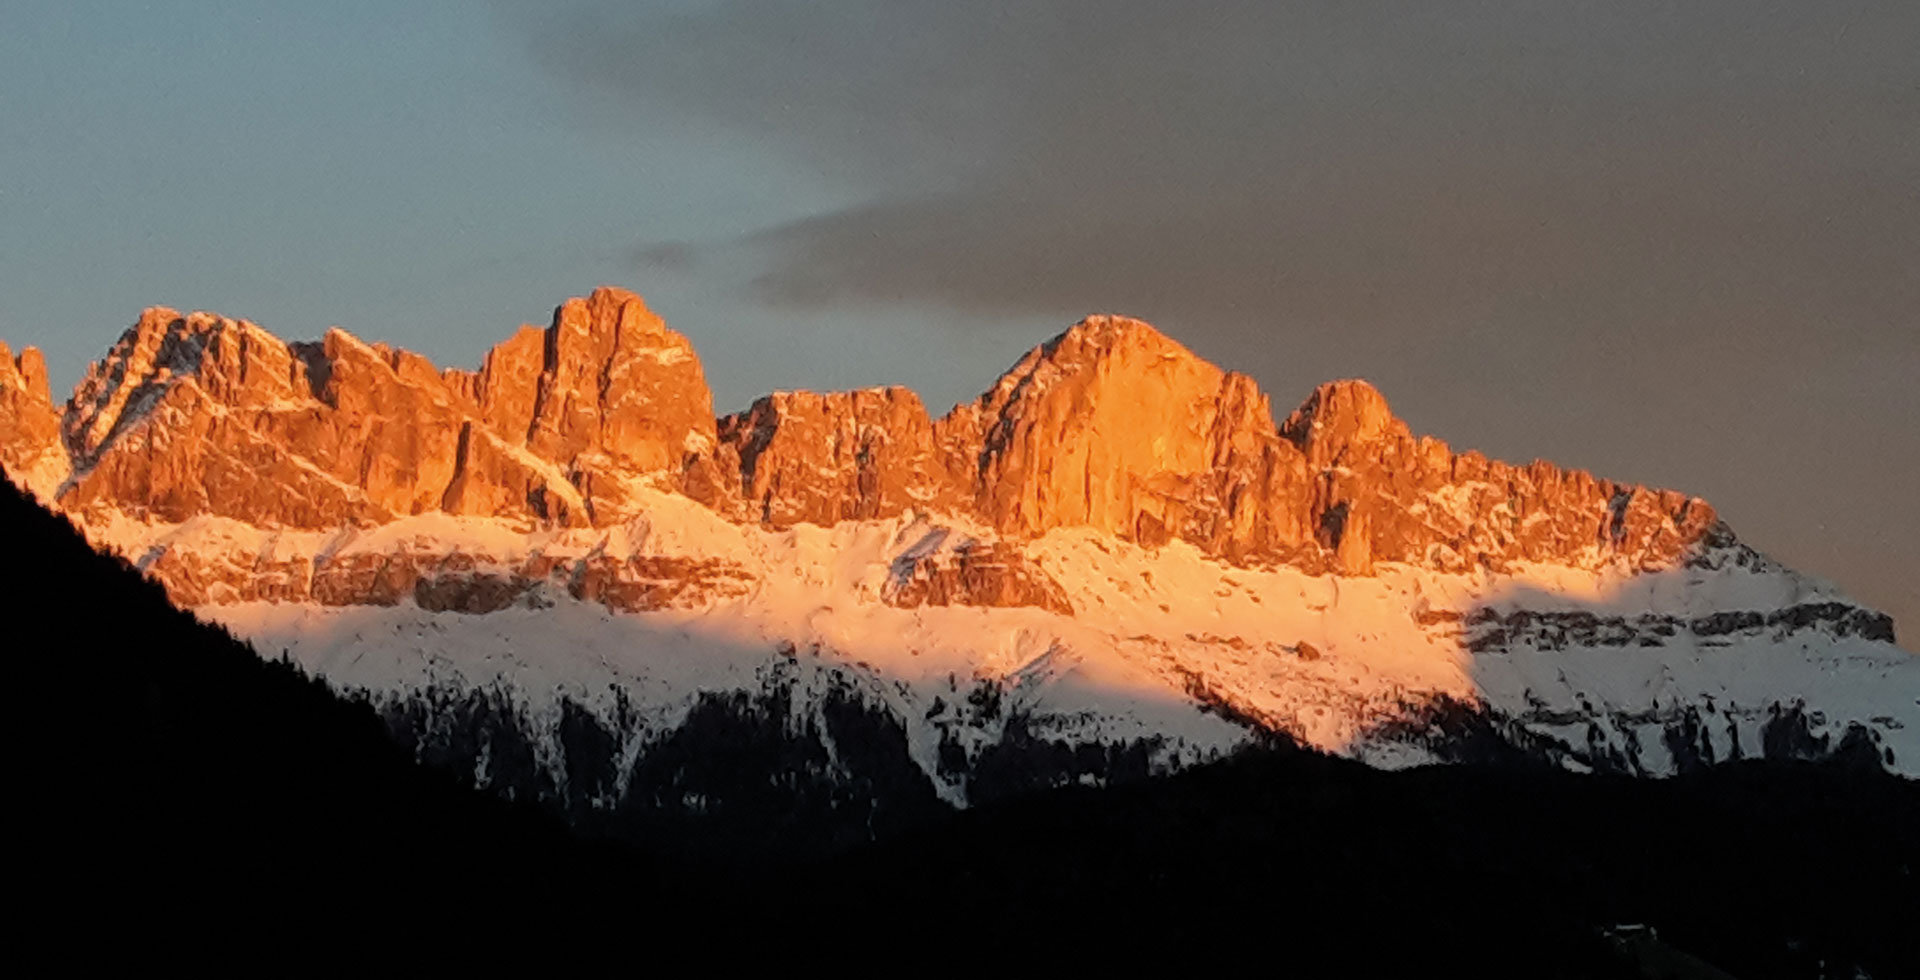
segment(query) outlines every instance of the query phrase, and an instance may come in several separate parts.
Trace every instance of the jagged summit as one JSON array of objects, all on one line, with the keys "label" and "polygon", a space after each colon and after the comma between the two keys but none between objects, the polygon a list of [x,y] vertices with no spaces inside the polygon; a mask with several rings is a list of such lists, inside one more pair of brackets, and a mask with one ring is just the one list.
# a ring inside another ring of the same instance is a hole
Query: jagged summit
[{"label": "jagged summit", "polygon": [[1146,321],[1115,314],[1090,314],[1040,346],[1052,357],[1070,351],[1091,351],[1127,348],[1151,348],[1168,356],[1195,356],[1183,346]]},{"label": "jagged summit", "polygon": [[0,384],[10,389],[17,388],[31,393],[42,399],[48,399],[49,385],[47,371],[43,356],[37,348],[25,347],[17,357],[4,342],[0,342]]},{"label": "jagged summit", "polygon": [[4,343],[0,343],[0,468],[33,493],[44,497],[51,494],[65,478],[68,465],[65,453],[60,448],[60,416],[51,403],[45,363],[38,349],[26,348],[16,357]]},{"label": "jagged summit", "polygon": [[1343,379],[1320,384],[1282,424],[1281,431],[1294,444],[1311,453],[1314,446],[1324,446],[1323,453],[1333,454],[1349,446],[1362,445],[1407,432],[1406,426],[1394,416],[1384,395],[1369,382],[1358,379]]},{"label": "jagged summit", "polygon": [[1173,374],[1184,370],[1216,374],[1219,370],[1145,321],[1109,314],[1096,314],[1085,318],[1031,350],[1002,376],[981,400],[993,400],[996,393],[1023,386],[1045,387],[1088,370],[1108,375],[1130,375],[1132,380],[1152,383],[1152,373]]},{"label": "jagged summit", "polygon": [[777,392],[756,400],[746,411],[721,419],[719,434],[727,463],[737,462],[745,517],[779,527],[804,522],[828,526],[842,520],[895,516],[910,510],[955,510],[963,505],[959,488],[966,484],[959,460],[939,447],[933,422],[919,396],[903,386],[889,386],[823,394],[805,391]]},{"label": "jagged summit", "polygon": [[249,322],[200,311],[184,315],[169,307],[147,307],[101,360],[92,364],[67,402],[63,423],[65,442],[81,465],[89,464],[104,444],[126,427],[137,424],[170,387],[194,381],[215,397],[236,398],[276,391],[290,382],[289,353],[287,344]]},{"label": "jagged summit", "polygon": [[[0,351],[0,466],[191,606],[342,684],[415,706],[389,720],[419,751],[538,799],[543,779],[614,813],[640,784],[587,778],[575,755],[639,761],[720,703],[836,740],[817,765],[857,781],[868,765],[921,774],[951,803],[991,797],[993,782],[1046,759],[1039,778],[1062,782],[1185,765],[1270,734],[1391,766],[1505,751],[1571,767],[1666,773],[1745,754],[1847,754],[1912,767],[1916,661],[1893,646],[1893,623],[1737,544],[1704,501],[1537,463],[1516,467],[1412,433],[1373,386],[1349,379],[1320,386],[1281,422],[1254,380],[1213,365],[1140,320],[1092,316],[1028,352],[981,395],[936,419],[907,388],[774,393],[719,419],[694,349],[632,293],[604,287],[507,336],[471,371],[339,331],[290,344],[249,323],[201,313],[149,310],[56,409],[36,356]],[[887,731],[907,755],[883,764],[859,753]]]},{"label": "jagged summit", "polygon": [[[1056,527],[1085,526],[1155,544],[1180,536],[1221,552],[1266,553],[1299,545],[1299,529],[1289,513],[1253,514],[1249,485],[1287,462],[1261,458],[1278,449],[1270,407],[1249,378],[1226,373],[1140,320],[1094,316],[1030,352],[976,402],[960,406],[940,424],[951,442],[977,448],[976,505],[993,524],[1019,534],[1039,534]],[[1270,484],[1250,490],[1271,502]]]},{"label": "jagged summit", "polygon": [[768,395],[740,414],[716,419],[699,357],[637,294],[608,285],[560,304],[546,328],[526,326],[492,349],[478,370],[438,369],[422,356],[332,329],[319,341],[288,344],[248,321],[155,307],[142,313],[57,412],[35,383],[8,384],[0,427],[5,462],[66,508],[176,521],[207,513],[274,527],[324,528],[436,511],[553,526],[611,526],[635,517],[639,493],[660,488],[689,495],[727,518],[779,526],[891,517],[908,511],[965,516],[1016,540],[1081,526],[1153,546],[1178,539],[1233,562],[1282,563],[1361,574],[1382,560],[1458,569],[1537,559],[1582,565],[1671,563],[1716,523],[1710,507],[1685,495],[1621,486],[1543,464],[1515,468],[1412,435],[1375,388],[1358,380],[1322,385],[1281,425],[1253,379],[1217,368],[1142,320],[1093,315],[1031,350],[980,397],[935,420],[906,388]]}]

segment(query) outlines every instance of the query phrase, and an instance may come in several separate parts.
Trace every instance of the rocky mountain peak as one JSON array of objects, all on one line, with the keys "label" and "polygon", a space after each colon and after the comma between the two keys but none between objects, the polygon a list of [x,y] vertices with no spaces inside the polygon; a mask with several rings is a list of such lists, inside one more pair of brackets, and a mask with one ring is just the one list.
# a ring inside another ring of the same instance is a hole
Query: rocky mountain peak
[{"label": "rocky mountain peak", "polygon": [[1004,375],[982,399],[1004,405],[1015,388],[1042,388],[1089,372],[1118,382],[1141,381],[1152,383],[1155,375],[1167,375],[1183,369],[1212,376],[1220,371],[1146,322],[1126,317],[1102,314],[1089,316],[1032,350]]},{"label": "rocky mountain peak", "polygon": [[89,465],[100,450],[120,432],[143,421],[181,382],[192,382],[215,401],[267,400],[294,394],[295,362],[286,343],[250,322],[199,311],[183,315],[168,307],[146,308],[101,360],[91,364],[69,401],[63,425],[67,445],[80,465]]},{"label": "rocky mountain peak", "polygon": [[1280,428],[1285,436],[1308,455],[1310,463],[1316,467],[1334,465],[1344,454],[1408,435],[1407,427],[1393,415],[1384,395],[1369,382],[1355,378],[1321,384]]},{"label": "rocky mountain peak", "polygon": [[712,788],[743,785],[726,758],[718,782],[686,782],[686,740],[793,738],[811,782],[794,799],[840,801],[886,780],[919,800],[988,801],[1015,779],[1076,783],[1184,765],[1276,739],[1387,764],[1521,756],[1587,770],[1664,773],[1766,752],[1914,765],[1913,658],[1892,648],[1893,623],[1734,545],[1704,501],[1538,463],[1517,467],[1413,435],[1366,382],[1323,384],[1279,425],[1267,394],[1136,319],[1091,317],[1028,353],[986,392],[935,421],[908,388],[777,392],[719,420],[693,347],[629,292],[600,288],[494,346],[477,370],[439,369],[422,355],[336,330],[288,345],[243,320],[148,310],[80,384],[62,420],[38,358],[0,348],[0,465],[190,607],[347,690],[364,690],[409,752],[519,798],[603,816],[676,799],[707,813]]},{"label": "rocky mountain peak", "polygon": [[1093,314],[1084,318],[1042,346],[1057,356],[1068,357],[1074,352],[1103,352],[1139,348],[1150,348],[1163,352],[1187,353],[1185,348],[1145,321],[1114,314]]},{"label": "rocky mountain peak", "polygon": [[[717,425],[702,365],[686,337],[667,328],[635,293],[603,286],[585,298],[570,299],[558,307],[544,337],[539,375],[507,385],[505,405],[481,404],[482,414],[517,421],[518,412],[529,404],[526,382],[531,381],[529,424],[521,438],[529,452],[562,468],[583,491],[595,524],[622,520],[631,513],[630,479],[653,478],[679,488],[687,471],[702,468],[717,446]],[[517,337],[504,344],[500,360],[524,372],[523,339]],[[496,360],[489,356],[489,375]]]},{"label": "rocky mountain peak", "polygon": [[759,399],[747,410],[720,420],[719,437],[739,461],[742,495],[749,518],[780,527],[802,522],[830,525],[844,519],[869,519],[895,516],[910,509],[951,511],[964,506],[960,478],[936,443],[933,423],[918,395],[899,385],[822,394],[805,391],[777,392]]},{"label": "rocky mountain peak", "polygon": [[629,291],[606,286],[558,305],[547,327],[525,326],[492,349],[478,370],[438,369],[426,357],[333,329],[318,341],[287,344],[244,320],[150,308],[82,379],[62,416],[44,395],[44,367],[23,355],[0,370],[0,463],[56,489],[68,510],[107,507],[137,517],[177,521],[208,512],[270,526],[325,528],[437,510],[541,525],[616,525],[638,515],[647,492],[683,492],[729,518],[779,526],[891,517],[909,511],[963,516],[1014,540],[1081,526],[1154,547],[1178,539],[1232,563],[1284,563],[1363,574],[1381,560],[1460,569],[1512,561],[1670,563],[1714,526],[1711,507],[1684,495],[1616,485],[1542,463],[1516,468],[1412,435],[1373,386],[1353,379],[1321,385],[1281,425],[1253,379],[1215,367],[1144,321],[1093,315],[1030,351],[983,394],[935,421],[909,389],[776,393],[720,420],[693,346]]},{"label": "rocky mountain peak", "polygon": [[26,347],[16,356],[4,342],[0,342],[0,388],[20,391],[37,401],[51,403],[48,375],[43,355],[36,347]]},{"label": "rocky mountain peak", "polygon": [[581,338],[603,350],[610,350],[625,343],[629,347],[645,346],[637,338],[648,337],[664,341],[669,333],[663,319],[653,312],[638,294],[619,287],[602,285],[596,288],[586,296],[569,298],[556,308],[551,336],[557,347]]},{"label": "rocky mountain peak", "polygon": [[47,497],[65,475],[65,459],[60,447],[60,417],[50,397],[45,363],[39,350],[27,347],[16,357],[8,346],[0,342],[0,469],[15,476],[27,489],[41,497]]},{"label": "rocky mountain peak", "polygon": [[940,424],[951,454],[979,460],[972,489],[982,517],[1012,534],[1038,534],[1055,527],[1088,526],[1152,546],[1178,538],[1233,561],[1320,561],[1311,529],[1305,461],[1298,449],[1279,436],[1268,399],[1248,376],[1223,371],[1140,320],[1093,316],[1031,352],[976,403],[962,406]]}]

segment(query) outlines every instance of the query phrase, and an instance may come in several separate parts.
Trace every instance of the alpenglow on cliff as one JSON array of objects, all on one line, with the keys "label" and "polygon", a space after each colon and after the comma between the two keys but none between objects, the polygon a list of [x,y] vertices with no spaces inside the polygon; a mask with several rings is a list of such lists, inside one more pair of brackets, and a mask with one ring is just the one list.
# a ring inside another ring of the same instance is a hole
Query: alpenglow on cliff
[{"label": "alpenglow on cliff", "polygon": [[799,780],[964,803],[1026,787],[1168,770],[1277,738],[1387,766],[1510,758],[1653,776],[1753,756],[1850,757],[1909,773],[1920,761],[1920,664],[1895,646],[1892,621],[1742,545],[1703,500],[1536,463],[1514,467],[1413,434],[1364,381],[1326,383],[1282,419],[1250,377],[1220,370],[1139,320],[1093,316],[1026,354],[981,396],[935,419],[912,391],[780,392],[719,419],[693,348],[630,292],[604,287],[494,347],[478,370],[438,369],[421,356],[332,331],[317,342],[287,343],[247,321],[148,309],[58,406],[37,353],[0,352],[0,467],[205,616],[383,705],[395,733],[424,759],[469,770],[481,782],[577,807],[717,804],[661,773],[657,760],[695,725],[734,724],[800,746]]}]

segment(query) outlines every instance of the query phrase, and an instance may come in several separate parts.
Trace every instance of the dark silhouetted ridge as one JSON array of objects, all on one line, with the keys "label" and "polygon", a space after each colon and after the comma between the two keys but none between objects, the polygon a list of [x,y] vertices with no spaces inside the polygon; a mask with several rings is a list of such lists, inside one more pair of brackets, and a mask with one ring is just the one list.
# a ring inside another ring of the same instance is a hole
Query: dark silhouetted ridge
[{"label": "dark silhouetted ridge", "polygon": [[417,766],[391,741],[373,709],[335,696],[325,685],[171,606],[163,590],[118,558],[95,553],[71,526],[0,478],[0,522],[8,554],[0,564],[0,600],[6,604],[4,653],[15,825],[11,890],[36,916],[111,930],[262,926],[309,931],[344,917],[376,933],[476,914],[551,915],[610,878],[645,879],[627,855],[578,842],[547,816],[468,790],[438,771]]}]

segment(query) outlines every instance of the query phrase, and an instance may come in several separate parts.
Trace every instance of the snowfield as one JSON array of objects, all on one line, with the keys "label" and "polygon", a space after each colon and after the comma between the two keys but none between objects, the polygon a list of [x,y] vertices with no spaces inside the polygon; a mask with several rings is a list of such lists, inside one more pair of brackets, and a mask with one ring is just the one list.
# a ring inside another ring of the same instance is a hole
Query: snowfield
[{"label": "snowfield", "polygon": [[1227,566],[1180,542],[1149,550],[1086,530],[1058,530],[1016,547],[1065,592],[1072,615],[1035,607],[892,606],[886,590],[902,564],[994,538],[985,528],[921,516],[774,530],[730,523],[680,495],[652,492],[642,517],[608,530],[531,531],[500,521],[429,514],[359,531],[287,533],[205,516],[176,526],[104,521],[95,536],[141,562],[174,548],[247,562],[412,550],[512,568],[530,556],[631,555],[735,563],[745,584],[671,607],[630,613],[575,599],[557,582],[535,588],[509,608],[483,614],[425,610],[407,599],[390,606],[260,602],[212,603],[199,609],[272,656],[282,653],[339,687],[393,700],[427,689],[504,691],[536,728],[556,724],[563,700],[610,718],[622,710],[632,746],[674,729],[703,694],[765,691],[772,678],[796,691],[796,714],[826,685],[848,685],[904,725],[911,756],[951,802],[965,802],[964,777],[941,765],[941,752],[979,752],[1017,718],[1023,734],[1070,744],[1148,744],[1157,770],[1217,757],[1269,733],[1390,768],[1453,758],[1435,729],[1434,706],[1461,705],[1493,717],[1509,739],[1572,769],[1609,768],[1660,776],[1692,762],[1767,755],[1820,740],[1864,739],[1891,769],[1913,776],[1920,761],[1920,659],[1835,617],[1854,608],[1828,586],[1744,552],[1656,572],[1524,565],[1501,573],[1450,574],[1388,563],[1366,578]]}]

